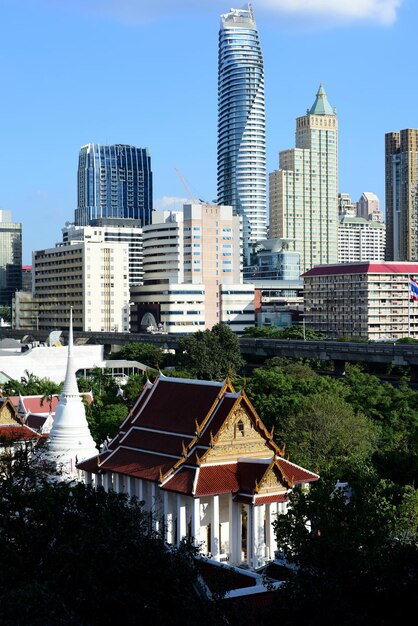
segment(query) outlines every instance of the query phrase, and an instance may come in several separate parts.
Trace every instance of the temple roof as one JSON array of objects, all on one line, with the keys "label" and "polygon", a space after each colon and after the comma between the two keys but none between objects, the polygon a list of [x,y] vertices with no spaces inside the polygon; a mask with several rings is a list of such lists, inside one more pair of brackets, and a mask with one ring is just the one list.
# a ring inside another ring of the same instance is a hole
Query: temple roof
[{"label": "temple roof", "polygon": [[323,87],[322,82],[319,87],[318,91],[316,95],[316,99],[314,103],[309,111],[310,114],[317,115],[334,115],[335,111],[328,102],[327,95]]},{"label": "temple roof", "polygon": [[[278,502],[287,490],[295,484],[317,480],[318,476],[279,457],[281,452],[255,411],[244,392],[236,392],[228,380],[220,383],[167,377],[160,375],[153,383],[147,382],[116,437],[110,442],[107,451],[78,464],[78,468],[93,473],[109,471],[160,483],[161,489],[196,497],[230,493],[253,500],[258,494],[275,498]],[[238,423],[245,432],[235,430]]]}]

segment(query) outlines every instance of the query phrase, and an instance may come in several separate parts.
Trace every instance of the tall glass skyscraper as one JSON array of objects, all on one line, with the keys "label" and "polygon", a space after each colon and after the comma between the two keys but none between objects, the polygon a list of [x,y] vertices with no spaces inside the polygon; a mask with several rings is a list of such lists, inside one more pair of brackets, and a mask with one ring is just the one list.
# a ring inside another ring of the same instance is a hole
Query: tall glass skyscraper
[{"label": "tall glass skyscraper", "polygon": [[108,146],[97,144],[87,144],[81,148],[79,156],[78,175],[78,202],[75,214],[75,225],[86,226],[93,220],[105,218],[132,219],[141,221],[141,225],[149,225],[152,221],[152,180],[151,161],[148,149],[138,148],[133,146],[120,144]]},{"label": "tall glass skyscraper", "polygon": [[218,77],[218,136],[217,159],[217,187],[218,203],[224,205],[232,205],[234,212],[242,217],[243,224],[244,256],[249,261],[250,244],[266,238],[266,158],[265,135],[264,70],[258,32],[251,5],[247,5],[247,9],[232,9],[221,17],[221,26],[219,34]]}]

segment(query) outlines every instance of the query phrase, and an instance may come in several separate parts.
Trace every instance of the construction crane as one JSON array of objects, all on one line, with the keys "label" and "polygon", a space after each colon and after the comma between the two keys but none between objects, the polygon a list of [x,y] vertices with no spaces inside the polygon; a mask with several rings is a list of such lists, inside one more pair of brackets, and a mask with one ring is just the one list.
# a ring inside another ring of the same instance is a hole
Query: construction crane
[{"label": "construction crane", "polygon": [[193,204],[199,204],[202,202],[198,200],[197,199],[191,191],[183,177],[178,168],[174,168],[174,169],[184,188],[189,198],[192,200]]}]

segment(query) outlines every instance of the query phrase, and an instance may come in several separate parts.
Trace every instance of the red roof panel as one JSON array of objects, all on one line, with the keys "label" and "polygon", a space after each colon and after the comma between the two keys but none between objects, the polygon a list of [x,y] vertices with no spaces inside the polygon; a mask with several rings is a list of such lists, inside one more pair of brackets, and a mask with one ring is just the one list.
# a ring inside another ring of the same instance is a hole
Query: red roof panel
[{"label": "red roof panel", "polygon": [[168,457],[160,456],[156,454],[149,454],[127,449],[120,447],[103,462],[100,465],[100,469],[107,470],[153,481],[158,481],[160,476],[160,469],[164,475],[171,467],[176,460]]},{"label": "red roof panel", "polygon": [[181,437],[167,433],[147,431],[134,427],[132,427],[128,432],[121,443],[121,445],[134,448],[138,448],[153,451],[157,453],[171,454],[179,458],[182,456],[182,441],[186,446],[191,442],[192,438],[190,437]]},{"label": "red roof panel", "polygon": [[282,458],[277,459],[278,464],[291,483],[295,483],[297,484],[302,483],[313,482],[319,479],[318,475],[288,461]]},{"label": "red roof panel", "polygon": [[39,439],[39,435],[34,431],[30,428],[24,425],[3,424],[5,425],[0,425],[0,442],[3,441],[9,443],[16,441],[29,440],[35,440]]},{"label": "red roof panel", "polygon": [[163,489],[183,494],[192,495],[194,480],[196,471],[197,470],[189,467],[183,467],[178,471],[164,484]]}]

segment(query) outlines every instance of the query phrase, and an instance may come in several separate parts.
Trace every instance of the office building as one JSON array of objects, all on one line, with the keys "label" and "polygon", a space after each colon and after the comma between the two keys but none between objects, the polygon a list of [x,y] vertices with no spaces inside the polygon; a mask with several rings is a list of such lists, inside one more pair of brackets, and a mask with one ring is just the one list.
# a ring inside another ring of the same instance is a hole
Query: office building
[{"label": "office building", "polygon": [[399,132],[393,132],[385,134],[385,184],[387,240],[386,256],[387,260],[411,261],[418,258],[418,195],[417,191],[418,175],[418,129],[406,129]]},{"label": "office building", "polygon": [[241,331],[247,326],[254,325],[254,286],[243,284],[242,273],[241,221],[239,216],[234,216],[231,207],[205,204],[185,204],[183,212],[155,212],[153,224],[143,228],[143,267],[144,271],[143,286],[131,288],[131,331],[136,332],[160,328],[170,332],[193,332],[210,328],[218,322],[225,322],[235,331]]},{"label": "office building", "polygon": [[75,212],[75,224],[82,226],[90,225],[93,220],[105,218],[127,219],[140,221],[140,226],[151,223],[153,210],[151,158],[147,149],[121,144],[106,146],[98,144],[87,144],[81,148],[79,156],[78,173],[78,197],[77,208]]},{"label": "office building", "polygon": [[371,260],[378,261],[383,261],[385,258],[386,236],[386,228],[384,223],[359,217],[344,217],[340,218],[338,230],[338,263],[351,263]]},{"label": "office building", "polygon": [[11,211],[0,210],[0,306],[6,306],[11,307],[14,294],[17,290],[21,289],[22,283],[22,225],[19,223],[12,222]]},{"label": "office building", "polygon": [[219,35],[218,74],[218,135],[217,158],[217,195],[219,204],[232,206],[235,214],[242,216],[244,256],[248,265],[250,244],[266,238],[266,150],[265,127],[264,86],[264,67],[258,32],[252,9],[249,4],[246,9],[232,9],[221,17],[221,25]]},{"label": "office building", "polygon": [[303,274],[304,292],[305,322],[307,326],[323,333],[329,338],[336,338],[346,336],[375,340],[412,336],[418,339],[418,303],[409,303],[409,274],[418,275],[418,263],[376,262],[358,263],[318,266]]},{"label": "office building", "polygon": [[142,284],[143,273],[142,260],[142,229],[139,221],[122,219],[106,219],[91,220],[91,226],[77,226],[73,224],[67,224],[62,230],[64,243],[77,241],[90,240],[93,238],[100,238],[103,242],[126,243],[128,247],[129,266],[128,270],[130,286]]},{"label": "office building", "polygon": [[371,192],[363,192],[357,204],[357,215],[366,219],[383,223],[383,217],[382,213],[380,209],[380,201],[377,195]]},{"label": "office building", "polygon": [[338,121],[335,109],[330,106],[324,89],[321,83],[314,103],[304,116],[296,119],[296,147],[279,153],[279,170],[270,174],[270,236],[291,240],[293,248],[300,253],[301,271],[305,271],[314,266],[320,264],[338,262],[338,151],[337,147],[338,133]]},{"label": "office building", "polygon": [[[72,307],[75,330],[129,332],[129,258],[128,243],[105,242],[100,232],[88,239],[59,244],[54,248],[33,252],[33,298],[38,307],[38,315],[36,327],[40,329],[68,329],[68,310]],[[24,307],[30,307],[27,299]]]}]

